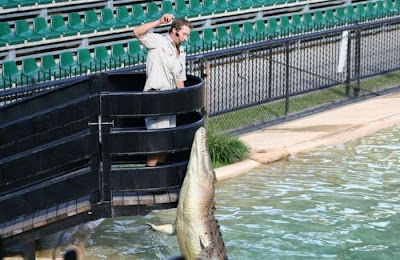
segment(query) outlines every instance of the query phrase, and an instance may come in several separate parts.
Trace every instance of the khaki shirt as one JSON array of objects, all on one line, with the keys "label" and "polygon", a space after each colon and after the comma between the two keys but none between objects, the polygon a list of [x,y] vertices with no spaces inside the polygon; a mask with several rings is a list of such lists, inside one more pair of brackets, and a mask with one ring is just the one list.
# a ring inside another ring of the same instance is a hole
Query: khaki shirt
[{"label": "khaki shirt", "polygon": [[145,84],[144,91],[148,91],[152,89],[157,90],[170,90],[176,88],[176,81],[186,81],[185,55],[184,50],[180,45],[180,54],[177,58],[177,52],[176,47],[169,35],[165,36],[165,37],[159,34],[148,32],[143,37],[138,39],[142,45],[148,49],[148,53],[146,65],[146,75],[147,79]]}]

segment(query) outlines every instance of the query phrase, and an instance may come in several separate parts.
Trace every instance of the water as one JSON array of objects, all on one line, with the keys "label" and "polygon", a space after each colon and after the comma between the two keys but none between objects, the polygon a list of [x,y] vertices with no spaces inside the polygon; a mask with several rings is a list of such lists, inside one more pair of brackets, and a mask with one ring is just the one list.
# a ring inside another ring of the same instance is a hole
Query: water
[{"label": "water", "polygon": [[[253,170],[247,174],[218,183],[216,199],[217,215],[230,259],[400,259],[400,243],[398,238],[400,229],[400,125],[393,128],[384,130],[374,135],[345,144],[323,149]],[[174,221],[175,209],[150,214],[145,217],[135,217],[108,219],[92,232],[86,252],[86,259],[163,259],[179,254],[179,248],[175,237],[169,237],[150,231],[144,223],[148,222],[157,223]]]}]

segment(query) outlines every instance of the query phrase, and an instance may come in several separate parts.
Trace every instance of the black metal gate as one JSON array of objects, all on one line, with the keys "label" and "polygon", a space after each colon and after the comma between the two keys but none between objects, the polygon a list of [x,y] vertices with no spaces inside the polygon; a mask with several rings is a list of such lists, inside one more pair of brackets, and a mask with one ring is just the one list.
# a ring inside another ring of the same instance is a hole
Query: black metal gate
[{"label": "black metal gate", "polygon": [[[182,90],[175,90],[160,92],[142,92],[146,75],[142,73],[115,73],[94,75],[56,89],[40,93],[0,108],[0,236],[3,248],[18,244],[28,243],[43,236],[81,223],[106,217],[125,215],[143,215],[154,209],[176,207],[180,188],[185,174],[190,151],[195,131],[204,124],[204,91],[202,78],[188,76],[187,87]],[[146,130],[144,123],[144,116],[177,114],[177,127],[168,129]],[[167,161],[162,165],[154,167],[144,167],[146,155],[155,153],[167,154]]]}]

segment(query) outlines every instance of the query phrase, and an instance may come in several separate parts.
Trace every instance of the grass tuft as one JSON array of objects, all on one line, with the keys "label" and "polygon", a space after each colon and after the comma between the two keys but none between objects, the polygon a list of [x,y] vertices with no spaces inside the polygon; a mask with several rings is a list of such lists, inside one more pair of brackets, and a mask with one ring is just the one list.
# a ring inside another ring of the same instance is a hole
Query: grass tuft
[{"label": "grass tuft", "polygon": [[219,134],[212,130],[208,130],[207,133],[208,136],[207,141],[212,162],[214,167],[219,167],[230,164],[240,161],[244,159],[249,155],[250,149],[247,145],[236,137],[229,136],[224,134]]}]

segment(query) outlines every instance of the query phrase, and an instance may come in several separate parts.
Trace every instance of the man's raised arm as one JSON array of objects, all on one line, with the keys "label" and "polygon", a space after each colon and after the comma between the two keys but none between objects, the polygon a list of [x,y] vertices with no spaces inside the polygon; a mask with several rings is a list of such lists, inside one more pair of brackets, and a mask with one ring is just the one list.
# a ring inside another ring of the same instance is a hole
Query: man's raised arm
[{"label": "man's raised arm", "polygon": [[138,38],[142,38],[146,33],[152,29],[153,29],[162,24],[167,24],[173,20],[174,18],[175,17],[171,14],[164,14],[160,19],[150,22],[146,23],[136,27],[133,31],[135,37]]}]

